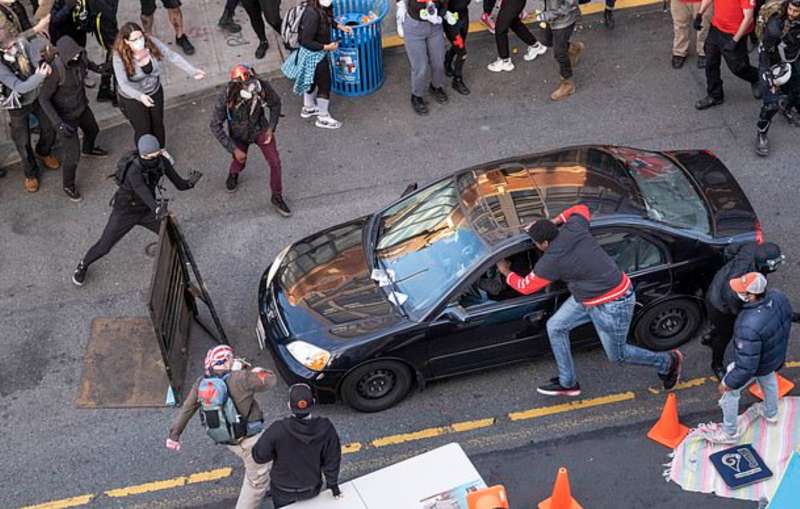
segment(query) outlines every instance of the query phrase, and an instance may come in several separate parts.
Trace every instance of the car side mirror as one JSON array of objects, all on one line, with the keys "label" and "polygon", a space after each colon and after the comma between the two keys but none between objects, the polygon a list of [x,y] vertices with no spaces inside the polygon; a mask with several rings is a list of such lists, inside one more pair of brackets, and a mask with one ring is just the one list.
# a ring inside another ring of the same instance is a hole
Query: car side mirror
[{"label": "car side mirror", "polygon": [[403,197],[416,191],[419,185],[415,182],[408,185],[405,189],[401,195],[401,197]]},{"label": "car side mirror", "polygon": [[451,321],[460,323],[464,323],[469,319],[469,314],[463,306],[459,305],[452,305],[445,309],[441,316]]}]

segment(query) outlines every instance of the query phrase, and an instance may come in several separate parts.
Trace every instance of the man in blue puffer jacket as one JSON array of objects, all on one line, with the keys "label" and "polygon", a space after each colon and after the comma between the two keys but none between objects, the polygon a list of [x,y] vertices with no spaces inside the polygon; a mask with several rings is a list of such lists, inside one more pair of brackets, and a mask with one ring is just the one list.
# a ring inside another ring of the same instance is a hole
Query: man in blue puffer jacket
[{"label": "man in blue puffer jacket", "polygon": [[718,386],[722,396],[719,402],[723,412],[723,423],[701,426],[705,440],[716,443],[736,443],[740,437],[737,428],[738,404],[742,390],[756,379],[764,392],[764,403],[758,403],[758,411],[770,424],[778,421],[778,388],[776,372],[785,362],[792,319],[792,309],[788,298],[778,290],[767,290],[767,279],[759,272],[751,272],[730,280],[730,287],[744,303],[734,325],[735,361]]}]

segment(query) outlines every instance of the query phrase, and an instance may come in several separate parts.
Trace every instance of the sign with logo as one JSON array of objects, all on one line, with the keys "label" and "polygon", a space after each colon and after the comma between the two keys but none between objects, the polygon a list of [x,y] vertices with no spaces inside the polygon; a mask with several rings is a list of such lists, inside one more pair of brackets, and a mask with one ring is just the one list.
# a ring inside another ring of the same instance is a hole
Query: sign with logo
[{"label": "sign with logo", "polygon": [[360,81],[359,60],[358,47],[340,47],[335,51],[334,64],[335,80],[341,83],[357,83]]},{"label": "sign with logo", "polygon": [[748,485],[770,478],[773,474],[755,450],[751,444],[740,445],[712,454],[709,458],[727,485],[734,489]]}]

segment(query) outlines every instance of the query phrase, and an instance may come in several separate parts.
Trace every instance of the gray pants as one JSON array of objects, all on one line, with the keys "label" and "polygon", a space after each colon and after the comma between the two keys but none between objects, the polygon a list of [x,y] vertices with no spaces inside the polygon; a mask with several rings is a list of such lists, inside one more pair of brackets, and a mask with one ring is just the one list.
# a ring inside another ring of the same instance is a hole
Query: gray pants
[{"label": "gray pants", "polygon": [[[442,24],[435,25],[426,21],[418,21],[407,15],[403,24],[406,51],[411,69],[411,77],[412,95],[422,97],[426,91],[428,83],[431,83],[434,87],[439,88],[445,86],[445,71],[444,66],[445,42]],[[431,73],[430,82],[428,80],[429,68]]]}]

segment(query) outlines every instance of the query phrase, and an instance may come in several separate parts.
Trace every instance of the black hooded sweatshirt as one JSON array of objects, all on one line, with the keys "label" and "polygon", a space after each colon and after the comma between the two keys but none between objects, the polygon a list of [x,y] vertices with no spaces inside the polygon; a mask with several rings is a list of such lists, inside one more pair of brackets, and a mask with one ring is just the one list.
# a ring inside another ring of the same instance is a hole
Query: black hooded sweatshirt
[{"label": "black hooded sweatshirt", "polygon": [[314,491],[319,492],[322,486],[321,479],[323,474],[328,487],[338,486],[338,480],[341,458],[341,448],[338,434],[330,420],[323,417],[313,417],[304,419],[293,416],[276,421],[265,430],[252,450],[254,462],[262,464],[272,461],[271,474],[272,486],[284,491],[297,492]]},{"label": "black hooded sweatshirt", "polygon": [[69,35],[60,38],[57,44],[58,54],[54,62],[53,71],[45,80],[39,96],[40,105],[55,126],[66,122],[74,126],[77,125],[77,121],[88,106],[88,100],[85,92],[84,81],[89,69],[97,72],[97,66],[88,61],[84,50]]}]

